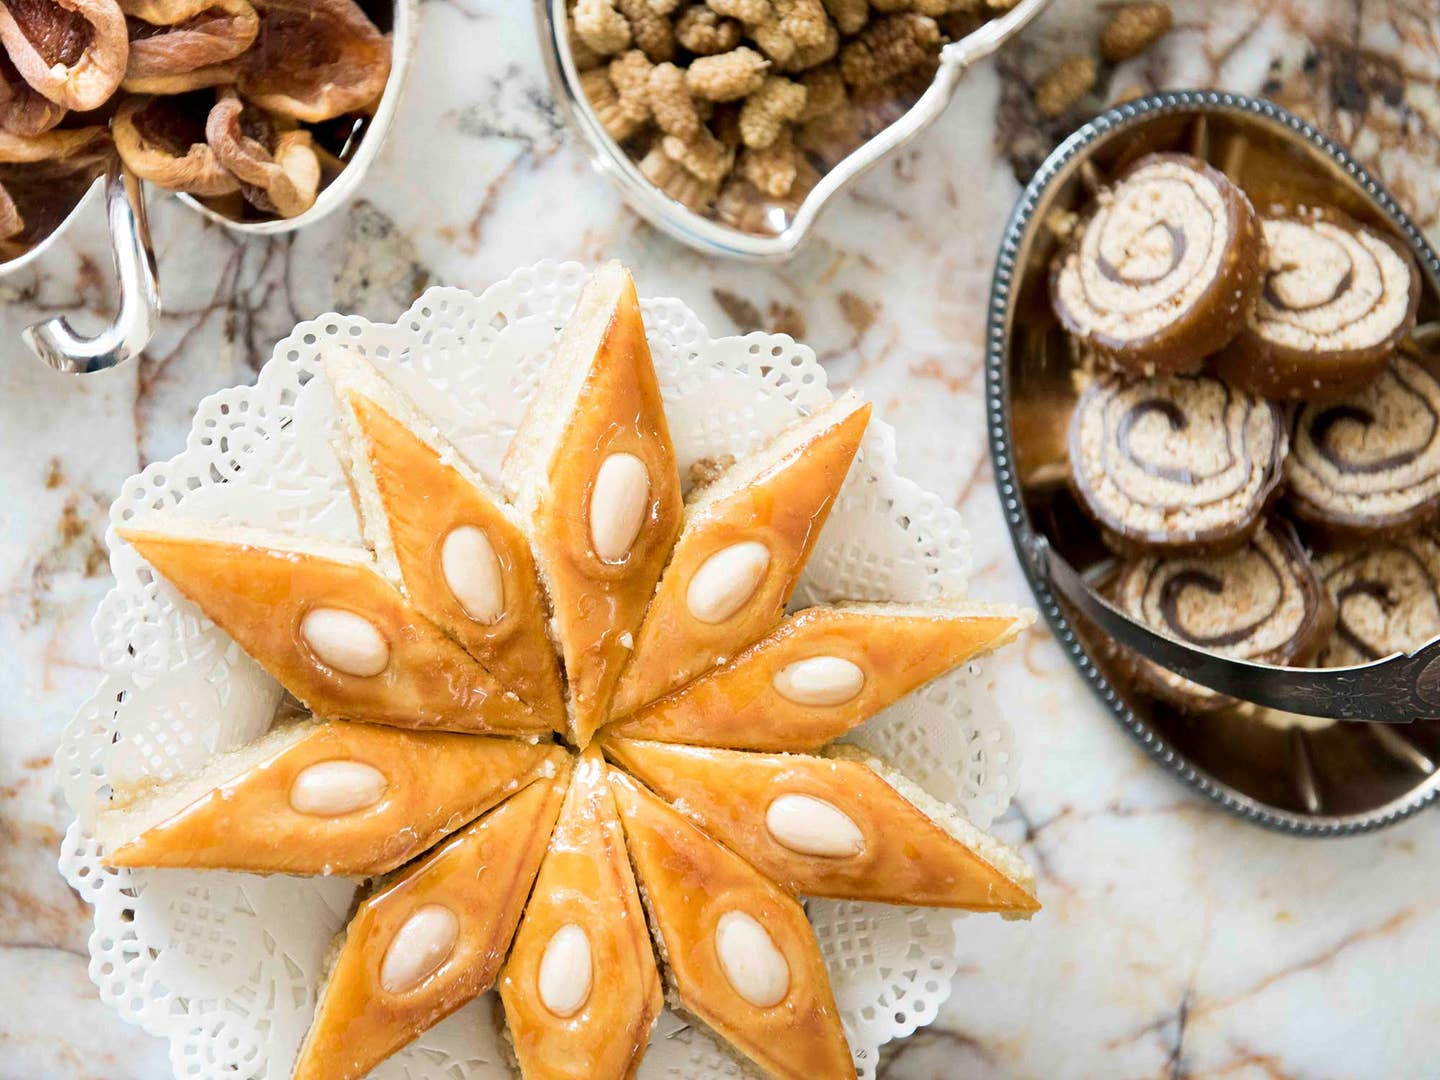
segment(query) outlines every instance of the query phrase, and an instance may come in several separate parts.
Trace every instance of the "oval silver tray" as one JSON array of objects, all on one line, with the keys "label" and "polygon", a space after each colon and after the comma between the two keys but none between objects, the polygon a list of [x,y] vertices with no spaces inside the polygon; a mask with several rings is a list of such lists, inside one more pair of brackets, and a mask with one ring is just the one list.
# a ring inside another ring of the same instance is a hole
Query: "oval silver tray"
[{"label": "oval silver tray", "polygon": [[1298,117],[1267,101],[1211,91],[1161,93],[1114,108],[1079,129],[1046,159],[1018,201],[1004,234],[992,283],[986,340],[987,410],[991,455],[1003,508],[1025,574],[1060,644],[1106,709],[1163,767],[1231,812],[1262,826],[1305,836],[1335,836],[1367,831],[1393,823],[1431,803],[1440,788],[1440,721],[1423,721],[1401,726],[1349,721],[1314,730],[1265,724],[1245,705],[1202,716],[1190,716],[1135,689],[1109,640],[1059,600],[1029,553],[1038,533],[1082,571],[1102,565],[1109,554],[1069,493],[1065,478],[1065,433],[1074,398],[1071,352],[1050,308],[1046,274],[1056,243],[1053,217],[1079,208],[1097,182],[1146,151],[1180,150],[1204,157],[1263,202],[1282,197],[1341,208],[1355,218],[1404,240],[1423,268],[1422,323],[1440,314],[1440,260],[1391,196],[1346,151]]}]

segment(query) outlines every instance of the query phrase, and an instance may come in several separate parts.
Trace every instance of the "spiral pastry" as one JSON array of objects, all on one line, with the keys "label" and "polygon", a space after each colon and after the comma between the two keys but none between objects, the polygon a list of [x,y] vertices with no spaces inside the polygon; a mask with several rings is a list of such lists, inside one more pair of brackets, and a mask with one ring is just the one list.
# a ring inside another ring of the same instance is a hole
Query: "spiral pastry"
[{"label": "spiral pastry", "polygon": [[1239,332],[1260,288],[1264,252],[1258,219],[1247,197],[1220,172],[1198,159],[1178,154],[1155,154],[1137,160],[1113,189],[1101,194],[1098,207],[1052,266],[1051,293],[1054,309],[1067,330],[1112,364],[1142,374],[1193,370]]},{"label": "spiral pastry", "polygon": [[[1292,527],[1273,518],[1242,547],[1223,555],[1152,555],[1133,560],[1122,566],[1113,589],[1117,606],[1134,619],[1189,644],[1235,658],[1275,664],[1305,663],[1327,639],[1334,625],[1334,608],[1308,561]],[[1160,697],[1187,708],[1206,709],[1222,706],[1228,699],[1144,660],[1135,659],[1136,679]]]},{"label": "spiral pastry", "polygon": [[1337,397],[1359,388],[1382,371],[1396,346],[1415,326],[1420,277],[1410,254],[1397,240],[1367,229],[1329,210],[1323,214],[1270,218],[1261,223],[1269,255],[1264,287],[1246,326],[1217,361],[1219,372],[1243,388],[1268,397],[1301,400]]},{"label": "spiral pastry", "polygon": [[1218,378],[1204,375],[1132,379],[1112,374],[1095,380],[1082,395],[1072,415],[1069,446],[1072,485],[1085,508],[1123,547],[1206,548],[1213,550],[1237,545],[1256,529],[1280,479],[1288,440],[1280,407],[1236,389]]},{"label": "spiral pastry", "polygon": [[1317,561],[1316,570],[1337,607],[1337,624],[1317,661],[1320,666],[1342,666],[1366,663],[1400,651],[1412,651],[1440,634],[1440,544],[1432,536],[1415,534],[1328,554]]},{"label": "spiral pastry", "polygon": [[1440,509],[1440,382],[1423,367],[1404,356],[1396,356],[1387,370],[1361,390],[1333,403],[1308,403],[1295,411],[1291,424],[1291,454],[1283,466],[1289,501],[1298,518],[1340,534],[1369,535],[1415,524],[1434,517]]}]

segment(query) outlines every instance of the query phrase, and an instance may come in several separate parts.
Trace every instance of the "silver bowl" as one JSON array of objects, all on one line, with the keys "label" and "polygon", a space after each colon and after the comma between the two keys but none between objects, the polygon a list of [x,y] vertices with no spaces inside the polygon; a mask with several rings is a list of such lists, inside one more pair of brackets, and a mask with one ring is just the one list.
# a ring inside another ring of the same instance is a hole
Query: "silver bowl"
[{"label": "silver bowl", "polygon": [[968,36],[943,47],[935,79],[909,110],[826,172],[791,216],[776,207],[777,227],[774,235],[761,235],[736,229],[688,209],[655,186],[604,129],[581,88],[565,32],[567,0],[534,0],[537,28],[556,99],[564,115],[585,142],[594,167],[614,183],[629,206],[662,232],[702,253],[752,261],[780,262],[793,256],[832,196],[887,156],[911,141],[938,118],[950,101],[965,70],[1019,33],[1052,2],[1048,0],[1023,0],[1002,17],[988,21]]},{"label": "silver bowl", "polygon": [[1064,435],[1074,400],[1071,353],[1049,303],[1046,274],[1057,243],[1053,215],[1080,207],[1096,181],[1146,151],[1181,150],[1204,157],[1261,199],[1281,195],[1334,207],[1407,243],[1423,269],[1421,321],[1440,317],[1440,260],[1392,197],[1346,151],[1301,119],[1268,101],[1212,91],[1163,93],[1115,107],[1079,129],[1047,158],[1023,192],[1005,230],[992,283],[986,341],[986,393],[991,457],[1007,522],[1029,582],[1060,644],[1105,708],[1163,767],[1231,812],[1262,826],[1297,835],[1332,836],[1359,833],[1392,824],[1428,805],[1440,789],[1440,722],[1422,721],[1398,727],[1372,723],[1341,723],[1315,730],[1264,724],[1245,705],[1196,718],[1138,691],[1109,642],[1062,604],[1026,554],[1038,532],[1079,568],[1098,565],[1109,554],[1067,490]]},{"label": "silver bowl", "polygon": [[[56,370],[81,374],[105,370],[140,354],[149,343],[161,312],[160,285],[148,227],[142,184],[116,161],[82,196],[59,225],[30,251],[0,266],[0,278],[13,275],[45,257],[66,230],[98,200],[105,203],[119,296],[115,317],[94,336],[79,334],[64,317],[54,317],[25,328],[21,336],[37,357]],[[338,176],[318,196],[312,208],[290,219],[237,222],[183,193],[178,200],[222,227],[243,235],[278,235],[296,231],[327,217],[354,196],[384,142],[395,115],[413,53],[419,0],[391,0],[388,11],[392,44],[392,69],[375,113],[365,127],[362,139]]]}]

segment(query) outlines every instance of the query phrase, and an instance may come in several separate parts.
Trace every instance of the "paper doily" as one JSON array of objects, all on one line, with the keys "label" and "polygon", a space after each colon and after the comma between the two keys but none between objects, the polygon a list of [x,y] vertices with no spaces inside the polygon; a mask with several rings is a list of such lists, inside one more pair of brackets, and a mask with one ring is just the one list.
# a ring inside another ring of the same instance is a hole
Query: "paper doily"
[{"label": "paper doily", "polygon": [[[170,870],[112,870],[102,867],[90,827],[113,782],[185,774],[215,752],[242,745],[267,729],[281,695],[278,685],[116,536],[114,525],[183,505],[188,514],[358,543],[360,527],[332,444],[339,428],[317,358],[339,341],[369,357],[435,418],[471,463],[491,480],[587,274],[579,264],[544,262],[515,272],[478,296],[457,289],[431,288],[394,325],[334,314],[301,324],[277,346],[254,386],[224,390],[201,401],[184,452],[127,480],[113,506],[107,539],[115,583],[93,623],[106,677],[63,735],[56,763],[75,818],[61,850],[60,870],[95,910],[89,971],[103,1000],[146,1031],[168,1040],[175,1075],[186,1079],[285,1078],[310,1019],[323,958],[350,905],[353,881]],[[813,351],[785,336],[762,333],[712,340],[693,312],[676,299],[641,304],[683,477],[697,458],[746,452],[831,396]],[[794,606],[835,599],[923,600],[964,595],[970,564],[970,543],[957,514],[895,472],[894,430],[875,419],[809,564]],[[861,1078],[874,1076],[880,1045],[931,1022],[950,993],[955,966],[955,913],[813,899],[806,906],[818,935]],[[856,730],[852,736],[985,827],[1009,805],[1019,761],[1008,727],[989,701],[973,663],[910,695]],[[376,1077],[412,1080],[509,1077],[493,1023],[494,994],[485,994],[379,1067]],[[711,1040],[665,1013],[640,1070],[641,1077],[734,1076],[738,1068]]]}]

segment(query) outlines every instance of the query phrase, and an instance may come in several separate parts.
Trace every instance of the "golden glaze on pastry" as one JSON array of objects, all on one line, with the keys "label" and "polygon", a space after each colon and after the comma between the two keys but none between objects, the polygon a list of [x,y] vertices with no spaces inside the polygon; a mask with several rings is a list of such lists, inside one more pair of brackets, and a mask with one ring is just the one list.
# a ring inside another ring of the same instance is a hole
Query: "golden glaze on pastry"
[{"label": "golden glaze on pastry", "polygon": [[119,532],[152,566],[239,643],[244,650],[319,717],[372,721],[406,728],[505,733],[549,731],[547,725],[440,630],[422,616],[366,561],[355,561],[349,551],[330,555],[278,546],[271,536],[251,538],[237,529],[234,541],[128,528]]},{"label": "golden glaze on pastry", "polygon": [[841,735],[906,694],[972,658],[1014,639],[1026,623],[1013,609],[974,604],[959,607],[883,604],[849,604],[807,609],[785,619],[777,629],[730,661],[608,729],[617,736],[742,749],[794,751],[812,750]]},{"label": "golden glaze on pastry", "polygon": [[108,849],[103,861],[109,866],[214,868],[261,873],[360,876],[388,873],[539,776],[560,768],[567,755],[555,744],[398,729],[333,721],[299,725],[273,733],[260,743],[221,757],[201,776],[157,788],[130,803],[102,812],[98,836]]},{"label": "golden glaze on pastry", "polygon": [[390,1055],[493,985],[523,910],[562,801],[569,772],[567,763],[560,778],[535,781],[378,888],[359,905],[346,928],[293,1073],[294,1080],[357,1080]]},{"label": "golden glaze on pastry", "polygon": [[796,900],[623,773],[612,769],[609,775],[636,872],[666,965],[667,979],[686,1011],[700,1019],[771,1076],[808,1080],[855,1076],[853,1064],[817,941],[803,909]]},{"label": "golden glaze on pastry", "polygon": [[684,527],[635,642],[634,657],[623,675],[611,715],[624,716],[732,656],[772,628],[782,615],[857,451],[872,409],[849,395],[816,417],[795,426],[806,429],[799,438],[784,432],[779,438],[785,456],[762,466],[758,473],[742,464],[717,480],[686,507]]},{"label": "golden glaze on pastry", "polygon": [[663,1006],[660,981],[613,799],[598,749],[582,754],[499,985],[509,1035],[523,1077],[598,1079],[632,1077],[648,1044],[651,1029]]},{"label": "golden glaze on pastry", "polygon": [[[679,477],[634,286],[627,271],[614,263],[600,270],[586,287],[558,346],[556,388],[544,381],[506,458],[506,485],[520,493],[516,503],[530,522],[532,543],[551,601],[568,681],[573,739],[582,748],[603,721],[640,622],[679,530],[682,511]],[[553,426],[555,410],[569,409],[552,446],[530,432]],[[570,406],[563,384],[567,373],[584,381]]]},{"label": "golden glaze on pastry", "polygon": [[751,753],[632,740],[606,738],[606,755],[793,894],[1027,915],[1040,908],[1033,895],[1033,879],[1017,855],[936,802],[931,810],[943,814],[954,835],[889,783],[865,761],[797,755]]},{"label": "golden glaze on pastry", "polygon": [[417,610],[455,638],[502,685],[513,691],[553,727],[564,731],[564,702],[557,660],[544,628],[548,614],[531,552],[522,530],[497,503],[375,400],[354,389],[345,398],[363,438],[371,475],[387,518],[389,536],[408,597]]}]

